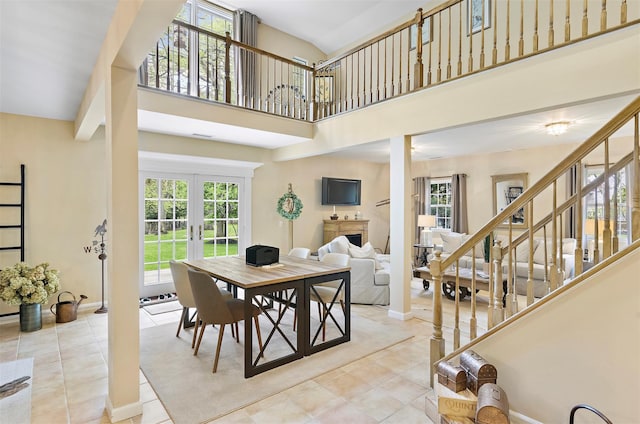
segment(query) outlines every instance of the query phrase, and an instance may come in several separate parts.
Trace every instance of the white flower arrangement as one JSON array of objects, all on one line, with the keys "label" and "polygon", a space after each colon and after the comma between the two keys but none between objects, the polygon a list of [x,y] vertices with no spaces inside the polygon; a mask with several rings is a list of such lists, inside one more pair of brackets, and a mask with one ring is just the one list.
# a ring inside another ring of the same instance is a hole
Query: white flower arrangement
[{"label": "white flower arrangement", "polygon": [[58,291],[60,286],[59,282],[58,271],[50,268],[48,263],[42,263],[33,268],[29,267],[26,263],[18,263],[12,267],[5,268],[0,271],[0,299],[11,305],[46,303],[49,296]]}]

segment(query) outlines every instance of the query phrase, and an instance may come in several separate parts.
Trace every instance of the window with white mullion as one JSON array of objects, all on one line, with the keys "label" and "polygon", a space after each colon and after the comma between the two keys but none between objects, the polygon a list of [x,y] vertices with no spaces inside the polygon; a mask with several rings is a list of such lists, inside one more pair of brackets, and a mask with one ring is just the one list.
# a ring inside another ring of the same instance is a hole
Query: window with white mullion
[{"label": "window with white mullion", "polygon": [[427,189],[427,195],[428,203],[427,208],[428,214],[436,216],[436,227],[440,228],[451,229],[451,178],[438,178],[436,179],[431,179]]}]

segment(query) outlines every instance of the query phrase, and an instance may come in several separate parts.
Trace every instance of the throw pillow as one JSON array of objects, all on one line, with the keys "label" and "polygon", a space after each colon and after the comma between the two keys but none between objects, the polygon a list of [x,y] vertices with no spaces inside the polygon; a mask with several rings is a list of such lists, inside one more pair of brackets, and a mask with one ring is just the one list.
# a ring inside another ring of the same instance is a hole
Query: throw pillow
[{"label": "throw pillow", "polygon": [[[517,262],[528,263],[529,259],[529,238],[524,241],[516,246],[516,252],[515,256]],[[534,252],[538,245],[537,240],[534,239],[533,243],[533,248]]]},{"label": "throw pillow", "polygon": [[[475,249],[475,258],[484,259],[484,240],[476,244]],[[472,235],[463,235],[461,245],[472,237]],[[469,256],[473,253],[471,249],[469,251],[464,254],[468,256]]]},{"label": "throw pillow", "polygon": [[[541,240],[537,240],[538,244],[533,256],[533,262],[536,264],[540,264],[544,265],[545,261],[545,243],[544,239],[539,239]],[[547,239],[546,258],[548,264],[550,264],[552,260],[552,252],[553,252],[551,240]]]},{"label": "throw pillow", "polygon": [[382,267],[376,258],[376,254],[375,250],[371,244],[368,241],[364,246],[360,247],[353,245],[350,246],[348,250],[351,257],[356,258],[360,258],[373,259],[376,270],[382,269]]},{"label": "throw pillow", "polygon": [[463,239],[463,234],[453,232],[449,233],[443,233],[440,235],[443,243],[443,252],[449,254],[451,253],[461,246]]},{"label": "throw pillow", "polygon": [[347,238],[343,236],[339,236],[332,240],[330,244],[330,249],[332,253],[336,253],[349,254],[349,246],[350,244]]}]

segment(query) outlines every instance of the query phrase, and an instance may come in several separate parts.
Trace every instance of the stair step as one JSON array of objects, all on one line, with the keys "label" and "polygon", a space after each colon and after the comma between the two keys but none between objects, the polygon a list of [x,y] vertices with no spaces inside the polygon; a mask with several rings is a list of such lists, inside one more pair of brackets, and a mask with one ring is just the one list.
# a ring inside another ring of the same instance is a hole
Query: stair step
[{"label": "stair step", "polygon": [[[430,388],[425,397],[425,413],[430,420],[435,424],[439,424],[442,422],[440,414],[438,412],[438,404],[436,390]],[[513,410],[509,410],[509,415],[510,423],[513,424],[544,424],[543,423]],[[436,383],[437,386],[440,383]]]}]

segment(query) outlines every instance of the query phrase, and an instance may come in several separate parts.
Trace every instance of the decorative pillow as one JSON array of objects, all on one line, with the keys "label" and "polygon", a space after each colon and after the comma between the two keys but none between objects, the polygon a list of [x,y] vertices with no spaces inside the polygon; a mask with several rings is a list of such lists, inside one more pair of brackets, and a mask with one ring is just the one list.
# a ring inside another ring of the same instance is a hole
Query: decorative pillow
[{"label": "decorative pillow", "polygon": [[[475,258],[484,259],[484,240],[476,244],[475,249]],[[463,235],[461,245],[472,237],[472,235]],[[469,251],[464,254],[470,257],[472,253],[473,253],[471,249]]]},{"label": "decorative pillow", "polygon": [[[529,259],[529,238],[524,241],[516,246],[516,255],[515,253],[516,261],[519,262],[528,263]],[[536,248],[538,244],[537,240],[534,239],[533,244],[534,254]]]},{"label": "decorative pillow", "polygon": [[[537,240],[538,245],[534,252],[533,259],[534,264],[540,264],[544,265],[545,261],[545,248],[544,239],[539,239],[541,240]],[[553,252],[551,240],[547,240],[546,256],[546,260],[549,265],[552,260],[552,252]]]},{"label": "decorative pillow", "polygon": [[332,253],[336,253],[349,254],[349,248],[350,244],[347,238],[343,236],[339,236],[330,242],[330,249]]},{"label": "decorative pillow", "polygon": [[576,245],[576,239],[572,238],[564,238],[562,242],[562,253],[565,254],[573,254],[575,253]]},{"label": "decorative pillow", "polygon": [[449,253],[447,254],[453,253],[456,249],[460,247],[463,241],[463,234],[453,232],[449,233],[442,233],[440,234],[443,244],[443,253]]},{"label": "decorative pillow", "polygon": [[360,247],[353,245],[350,246],[348,250],[351,257],[356,258],[369,258],[374,260],[375,267],[376,271],[382,268],[377,259],[375,250],[371,244],[368,241],[364,246]]}]

